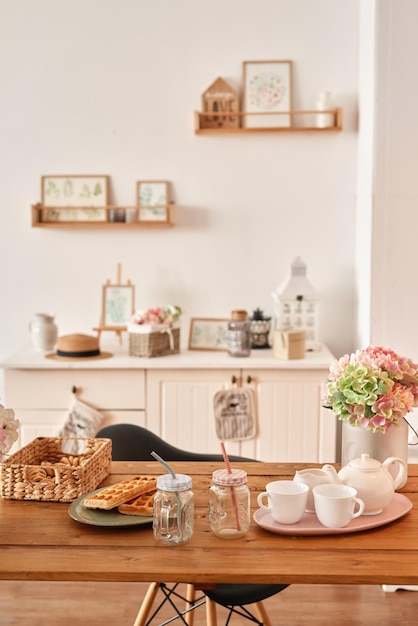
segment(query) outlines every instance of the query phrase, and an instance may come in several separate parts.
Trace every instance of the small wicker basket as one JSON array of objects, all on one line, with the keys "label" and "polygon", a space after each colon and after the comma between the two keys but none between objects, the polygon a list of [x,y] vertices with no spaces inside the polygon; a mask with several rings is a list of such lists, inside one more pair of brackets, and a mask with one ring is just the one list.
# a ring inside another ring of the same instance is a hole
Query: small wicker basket
[{"label": "small wicker basket", "polygon": [[129,354],[133,356],[148,357],[157,357],[178,354],[180,351],[180,328],[173,328],[169,327],[164,329],[153,332],[142,333],[136,332],[129,332]]},{"label": "small wicker basket", "polygon": [[[81,495],[94,490],[110,473],[111,464],[112,444],[111,440],[106,438],[59,438],[38,437],[30,443],[23,447],[0,464],[0,496],[7,499],[71,502]],[[78,450],[70,453],[69,450]]]}]

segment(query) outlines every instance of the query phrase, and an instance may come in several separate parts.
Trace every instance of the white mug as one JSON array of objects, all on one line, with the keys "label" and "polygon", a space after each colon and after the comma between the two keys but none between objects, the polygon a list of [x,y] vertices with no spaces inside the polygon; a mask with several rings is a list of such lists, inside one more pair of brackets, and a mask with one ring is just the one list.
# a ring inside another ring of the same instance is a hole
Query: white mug
[{"label": "white mug", "polygon": [[357,497],[357,491],[352,487],[341,484],[322,484],[314,487],[313,492],[316,514],[321,524],[326,527],[333,528],[341,528],[346,526],[353,519],[358,517],[363,514],[365,505],[363,501]]},{"label": "white mug", "polygon": [[[309,489],[308,485],[291,480],[278,480],[266,484],[266,491],[258,495],[257,502],[260,507],[269,511],[275,521],[284,524],[294,524],[300,521],[304,513],[306,506]],[[267,497],[268,505],[264,502]]]}]

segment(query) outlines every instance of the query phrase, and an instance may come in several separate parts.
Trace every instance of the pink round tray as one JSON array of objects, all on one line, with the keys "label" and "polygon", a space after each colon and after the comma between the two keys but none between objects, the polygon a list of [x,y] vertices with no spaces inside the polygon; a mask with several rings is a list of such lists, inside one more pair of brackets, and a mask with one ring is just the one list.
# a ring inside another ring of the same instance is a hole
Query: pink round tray
[{"label": "pink round tray", "polygon": [[412,507],[412,503],[407,497],[402,494],[395,493],[391,502],[380,514],[368,516],[361,516],[352,520],[348,525],[343,528],[329,528],[322,526],[315,514],[311,513],[305,513],[300,521],[295,524],[287,525],[276,522],[268,511],[264,509],[258,509],[254,514],[254,519],[257,524],[264,529],[278,534],[297,535],[342,534],[356,532],[382,526],[403,516],[409,512]]}]

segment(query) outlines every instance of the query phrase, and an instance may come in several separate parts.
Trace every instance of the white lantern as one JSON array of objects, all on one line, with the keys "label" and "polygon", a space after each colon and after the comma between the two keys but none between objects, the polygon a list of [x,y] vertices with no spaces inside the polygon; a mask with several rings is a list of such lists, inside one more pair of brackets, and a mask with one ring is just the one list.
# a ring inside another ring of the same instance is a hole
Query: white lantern
[{"label": "white lantern", "polygon": [[274,328],[282,332],[288,330],[304,330],[306,333],[306,345],[307,349],[318,349],[319,345],[318,328],[318,318],[319,298],[317,293],[306,277],[306,264],[302,261],[300,257],[296,257],[291,266],[291,273],[285,280],[272,294],[274,302],[274,315],[275,319]]}]

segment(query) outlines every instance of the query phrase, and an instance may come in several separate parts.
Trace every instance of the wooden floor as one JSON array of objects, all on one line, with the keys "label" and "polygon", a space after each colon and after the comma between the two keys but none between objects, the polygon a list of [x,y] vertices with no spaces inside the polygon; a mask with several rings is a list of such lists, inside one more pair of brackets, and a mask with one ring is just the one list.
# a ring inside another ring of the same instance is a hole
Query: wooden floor
[{"label": "wooden floor", "polygon": [[[142,597],[147,585],[138,583],[60,583],[0,581],[0,626],[132,626]],[[265,603],[274,626],[398,626],[415,626],[418,622],[418,591],[398,591],[386,594],[379,586],[348,586],[344,585],[304,586],[293,585]],[[203,607],[195,611],[195,626],[205,626],[205,616]],[[251,623],[236,616],[229,624],[233,626]],[[221,619],[223,609],[218,609],[218,624],[223,626]],[[178,619],[173,624],[181,624]],[[158,624],[160,619],[152,623]]]}]

